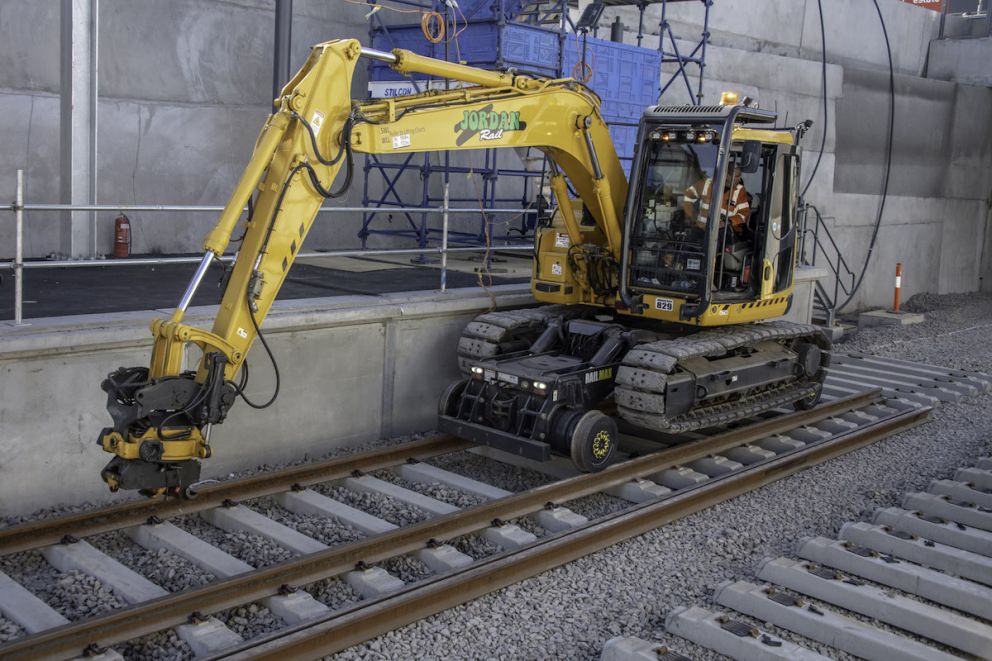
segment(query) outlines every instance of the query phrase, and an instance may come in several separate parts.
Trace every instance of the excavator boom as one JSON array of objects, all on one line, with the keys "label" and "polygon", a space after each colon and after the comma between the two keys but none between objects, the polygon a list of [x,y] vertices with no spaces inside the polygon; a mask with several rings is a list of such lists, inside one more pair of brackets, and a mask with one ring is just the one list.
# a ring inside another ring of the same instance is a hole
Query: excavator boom
[{"label": "excavator boom", "polygon": [[[628,186],[594,94],[571,79],[549,80],[478,69],[424,57],[401,49],[388,53],[362,48],[357,40],[336,40],[314,46],[305,65],[284,88],[258,138],[251,158],[219,219],[204,241],[204,257],[172,317],[151,322],[154,344],[149,367],[120,368],[102,381],[114,425],[102,431],[98,443],[115,456],[101,473],[111,489],[139,489],[151,494],[184,489],[199,480],[199,459],[210,457],[209,432],[212,425],[221,423],[238,396],[242,396],[248,373],[245,358],[324,200],[345,194],[353,174],[353,152],[378,153],[479,149],[489,147],[537,147],[556,165],[551,187],[565,200],[567,176],[605,238],[605,251],[616,264],[621,256],[621,217]],[[352,74],[362,56],[388,61],[396,71],[446,77],[473,85],[462,89],[380,101],[356,102],[351,99]],[[185,312],[212,262],[224,256],[247,205],[249,212],[217,315],[210,331],[184,323]],[[565,217],[567,232],[576,245],[583,240],[578,218],[570,211]],[[190,344],[202,354],[194,367],[184,365]]]}]

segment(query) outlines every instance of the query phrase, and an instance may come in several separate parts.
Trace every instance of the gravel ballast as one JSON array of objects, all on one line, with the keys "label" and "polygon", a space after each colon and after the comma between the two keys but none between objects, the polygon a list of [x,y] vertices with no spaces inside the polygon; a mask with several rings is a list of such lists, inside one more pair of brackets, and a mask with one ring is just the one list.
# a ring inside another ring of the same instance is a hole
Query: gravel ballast
[{"label": "gravel ballast", "polygon": [[[925,489],[931,479],[950,478],[956,469],[992,452],[988,429],[992,414],[992,396],[985,395],[955,404],[945,404],[934,412],[931,422],[635,538],[350,649],[333,657],[343,659],[406,658],[546,658],[597,659],[607,639],[619,635],[637,636],[669,645],[697,657],[701,650],[664,632],[664,618],[674,608],[694,604],[717,608],[711,601],[713,589],[726,579],[755,580],[754,571],[765,556],[794,555],[795,540],[812,535],[835,536],[843,522],[870,518],[876,508],[898,505],[904,493]],[[914,326],[864,330],[836,347],[841,351],[860,351],[955,368],[992,371],[992,295],[970,295],[911,298],[906,307],[927,312],[927,321]],[[477,464],[463,452],[431,462],[457,472]],[[717,658],[709,653],[697,658]]]},{"label": "gravel ballast", "polygon": [[1,616],[0,617],[0,643],[6,642],[18,637],[25,635],[23,631],[16,623]]}]

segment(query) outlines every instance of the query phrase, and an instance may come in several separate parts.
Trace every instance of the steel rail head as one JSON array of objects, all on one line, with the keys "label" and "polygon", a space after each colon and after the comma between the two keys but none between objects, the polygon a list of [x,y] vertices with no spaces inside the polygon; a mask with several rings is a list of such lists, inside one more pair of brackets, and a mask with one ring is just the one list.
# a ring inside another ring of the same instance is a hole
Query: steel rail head
[{"label": "steel rail head", "polygon": [[257,474],[247,478],[207,485],[197,491],[194,499],[156,498],[135,500],[49,519],[44,519],[0,529],[0,556],[58,543],[67,533],[79,538],[143,523],[154,516],[162,520],[219,506],[226,500],[241,500],[269,495],[289,490],[295,485],[307,486],[348,476],[354,470],[372,471],[403,463],[410,458],[423,459],[468,448],[472,443],[447,435],[438,435],[395,446]]},{"label": "steel rail head", "polygon": [[[373,537],[344,544],[180,593],[170,595],[19,639],[0,647],[0,657],[7,659],[37,659],[77,653],[90,643],[110,645],[183,623],[192,610],[210,613],[275,595],[283,584],[302,585],[350,571],[359,560],[370,564],[423,548],[432,539],[449,539],[487,527],[494,518],[508,519],[539,510],[549,501],[562,502],[603,490],[609,487],[769,435],[821,420],[878,401],[880,390],[876,389],[821,405],[813,409],[773,418],[681,447],[673,448],[618,464],[598,473],[582,475],[494,501],[486,502],[463,511],[433,518]],[[876,423],[872,429],[897,418],[912,416],[916,420],[929,414],[929,409],[914,409]],[[667,521],[654,518],[655,523],[632,534],[638,534]],[[221,498],[219,485],[209,490],[215,500]],[[759,481],[766,468],[764,464],[756,464]],[[797,459],[783,457],[797,471]],[[863,434],[866,427],[844,435]],[[719,500],[705,500],[709,505]],[[257,476],[263,482],[267,475]],[[714,479],[713,484],[727,480]]]}]

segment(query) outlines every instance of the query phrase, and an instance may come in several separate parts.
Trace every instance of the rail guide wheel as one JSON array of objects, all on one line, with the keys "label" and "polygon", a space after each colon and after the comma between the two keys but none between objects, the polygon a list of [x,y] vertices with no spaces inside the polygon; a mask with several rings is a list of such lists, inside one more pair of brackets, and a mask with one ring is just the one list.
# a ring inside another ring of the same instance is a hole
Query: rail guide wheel
[{"label": "rail guide wheel", "polygon": [[619,439],[618,427],[614,419],[598,410],[590,410],[581,415],[570,435],[570,455],[575,466],[584,472],[598,472],[608,466],[614,455]]}]

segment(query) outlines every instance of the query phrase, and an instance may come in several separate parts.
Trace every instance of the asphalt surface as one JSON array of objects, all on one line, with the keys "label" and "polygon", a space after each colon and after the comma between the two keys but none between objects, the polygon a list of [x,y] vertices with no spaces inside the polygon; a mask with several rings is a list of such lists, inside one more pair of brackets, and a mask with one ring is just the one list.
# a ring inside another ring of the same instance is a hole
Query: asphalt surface
[{"label": "asphalt surface", "polygon": [[[191,263],[136,266],[98,266],[25,269],[23,318],[34,318],[175,308],[198,265]],[[400,268],[358,272],[297,263],[291,269],[287,279],[277,296],[277,300],[285,300],[352,295],[370,295],[406,291],[432,290],[439,288],[439,271],[435,268]],[[215,264],[207,274],[193,301],[193,306],[219,304],[222,292],[219,285],[224,266]],[[14,316],[14,277],[10,270],[0,273],[0,320],[12,320]],[[446,285],[452,288],[477,286],[477,275],[449,270]],[[504,278],[493,276],[493,285],[526,281],[520,278]]]}]

